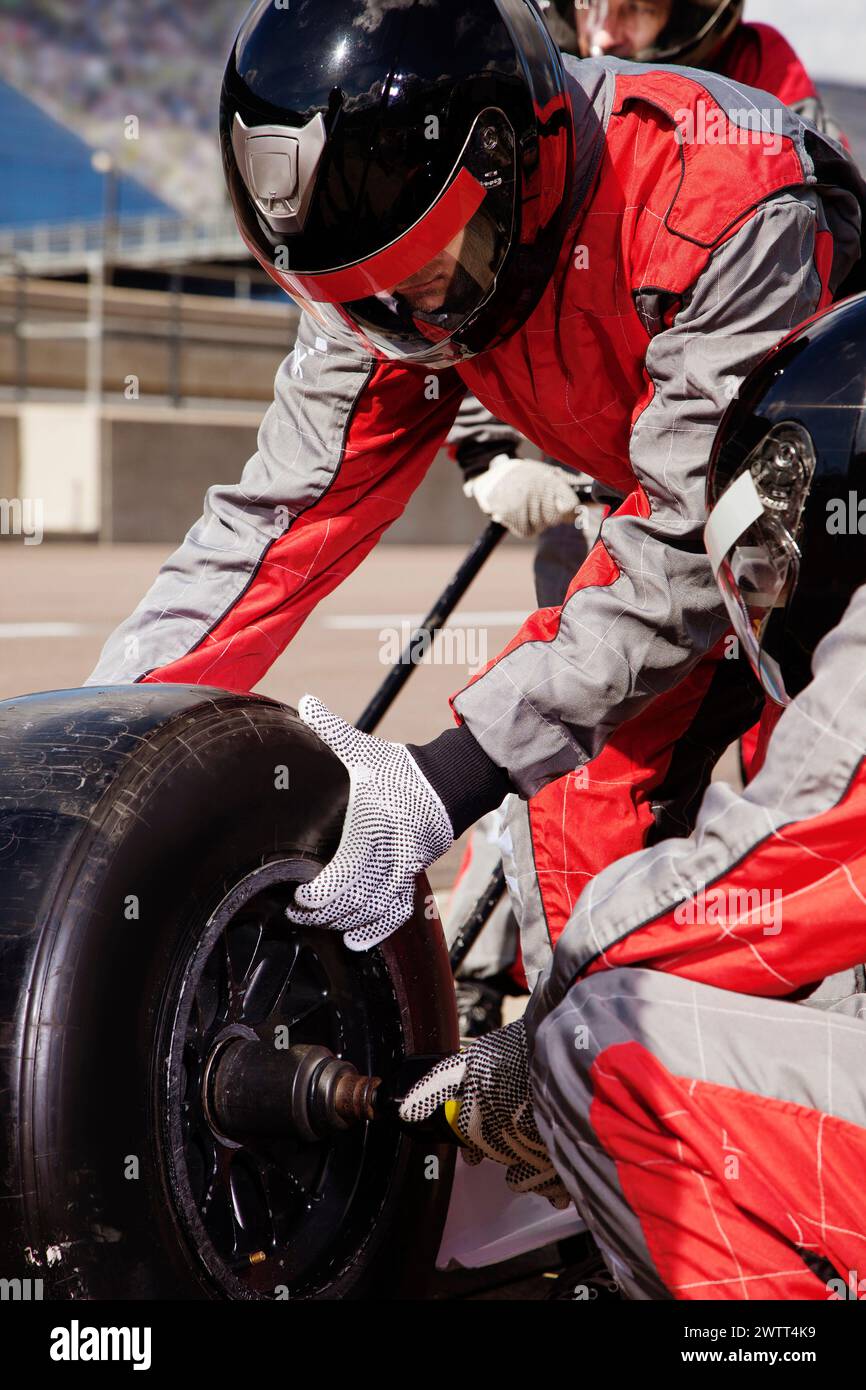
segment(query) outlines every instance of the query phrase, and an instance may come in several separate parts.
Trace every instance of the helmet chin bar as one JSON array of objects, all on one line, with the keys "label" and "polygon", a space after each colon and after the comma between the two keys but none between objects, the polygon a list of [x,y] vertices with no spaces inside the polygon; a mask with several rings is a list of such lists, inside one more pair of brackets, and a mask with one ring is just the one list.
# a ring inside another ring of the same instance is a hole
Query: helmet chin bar
[{"label": "helmet chin bar", "polygon": [[[483,345],[472,340],[476,324],[486,313],[500,285],[499,275],[516,239],[516,135],[506,114],[497,107],[485,107],[475,118],[459,152],[445,188],[412,226],[372,256],[352,261],[349,229],[344,239],[346,262],[310,272],[293,265],[280,270],[273,254],[283,252],[275,224],[289,215],[277,209],[299,195],[290,160],[272,127],[264,138],[263,163],[257,169],[254,131],[234,124],[244,145],[247,172],[260,178],[255,197],[247,187],[264,240],[246,242],[273,279],[310,313],[333,341],[349,348],[360,346],[376,356],[439,367],[453,364],[489,345],[482,328]],[[266,188],[269,212],[262,211]]]}]

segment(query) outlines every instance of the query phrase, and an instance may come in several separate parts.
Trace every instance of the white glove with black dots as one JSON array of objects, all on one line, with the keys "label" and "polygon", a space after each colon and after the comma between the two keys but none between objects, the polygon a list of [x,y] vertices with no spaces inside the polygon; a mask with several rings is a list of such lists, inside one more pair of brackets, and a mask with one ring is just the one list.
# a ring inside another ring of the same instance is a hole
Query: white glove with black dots
[{"label": "white glove with black dots", "polygon": [[531,1096],[527,1039],[522,1019],[473,1041],[469,1048],[436,1064],[405,1096],[398,1113],[406,1123],[423,1123],[440,1108],[466,1146],[461,1150],[465,1161],[475,1165],[485,1157],[507,1167],[506,1184],[517,1193],[533,1192],[544,1196],[557,1208],[566,1208],[571,1200],[557,1173],[536,1126]]},{"label": "white glove with black dots", "polygon": [[306,694],[299,704],[299,716],[342,761],[349,772],[350,788],[341,841],[330,863],[313,879],[297,888],[293,906],[286,909],[287,918],[297,925],[324,927],[342,931],[346,945],[353,950],[367,950],[384,940],[412,917],[416,877],[446,852],[454,840],[451,822],[442,802],[404,746],[364,734],[327,709],[319,700]]}]

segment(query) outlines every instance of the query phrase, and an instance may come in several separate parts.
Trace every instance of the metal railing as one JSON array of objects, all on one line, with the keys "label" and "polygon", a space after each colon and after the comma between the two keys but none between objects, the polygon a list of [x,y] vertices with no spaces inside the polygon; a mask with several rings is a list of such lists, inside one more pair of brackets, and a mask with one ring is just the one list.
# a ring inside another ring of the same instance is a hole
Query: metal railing
[{"label": "metal railing", "polygon": [[152,215],[73,222],[67,224],[0,229],[0,268],[7,270],[18,268],[31,273],[62,273],[86,269],[94,258],[104,258],[116,264],[148,266],[176,262],[231,258],[247,255],[230,211],[223,211],[205,221],[191,221],[179,216]]}]

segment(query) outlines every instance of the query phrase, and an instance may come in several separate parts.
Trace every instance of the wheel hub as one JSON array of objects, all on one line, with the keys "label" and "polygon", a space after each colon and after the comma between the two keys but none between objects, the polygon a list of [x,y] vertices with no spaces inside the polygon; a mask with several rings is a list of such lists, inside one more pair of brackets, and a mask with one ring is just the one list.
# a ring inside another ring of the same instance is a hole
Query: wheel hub
[{"label": "wheel hub", "polygon": [[283,1052],[263,1043],[259,1038],[235,1038],[217,1045],[204,1071],[202,1103],[218,1135],[238,1142],[252,1136],[292,1137],[311,1143],[334,1136],[358,1124],[375,1118],[375,1101],[381,1078],[361,1074],[349,1061],[339,1058],[324,1045],[299,1044]]}]

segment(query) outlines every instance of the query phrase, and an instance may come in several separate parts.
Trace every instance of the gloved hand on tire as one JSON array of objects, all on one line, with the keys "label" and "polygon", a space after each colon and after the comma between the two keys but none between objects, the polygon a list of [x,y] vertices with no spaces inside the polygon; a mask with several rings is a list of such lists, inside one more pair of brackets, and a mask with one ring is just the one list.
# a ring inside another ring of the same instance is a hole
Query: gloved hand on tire
[{"label": "gloved hand on tire", "polygon": [[475,500],[483,513],[503,525],[516,536],[526,539],[537,535],[558,524],[577,520],[582,514],[583,508],[571,482],[563,468],[534,459],[522,459],[500,454],[493,458],[486,470],[464,483],[464,493]]},{"label": "gloved hand on tire", "polygon": [[367,950],[387,938],[412,916],[416,877],[449,849],[454,837],[451,821],[440,799],[405,746],[364,734],[326,708],[320,701],[308,695],[301,700],[298,713],[303,720],[337,755],[349,771],[350,789],[342,836],[333,858],[315,878],[297,888],[293,906],[286,909],[287,918],[297,925],[327,927],[343,932],[346,945],[353,950]]},{"label": "gloved hand on tire", "polygon": [[555,1169],[535,1123],[530,1086],[527,1038],[522,1019],[484,1036],[467,1049],[436,1064],[406,1095],[400,1107],[400,1118],[409,1123],[422,1123],[441,1107],[464,1144],[462,1154],[467,1163],[478,1164],[484,1156],[507,1167],[506,1183],[514,1192],[543,1194],[556,1208],[566,1208],[571,1200]]}]

